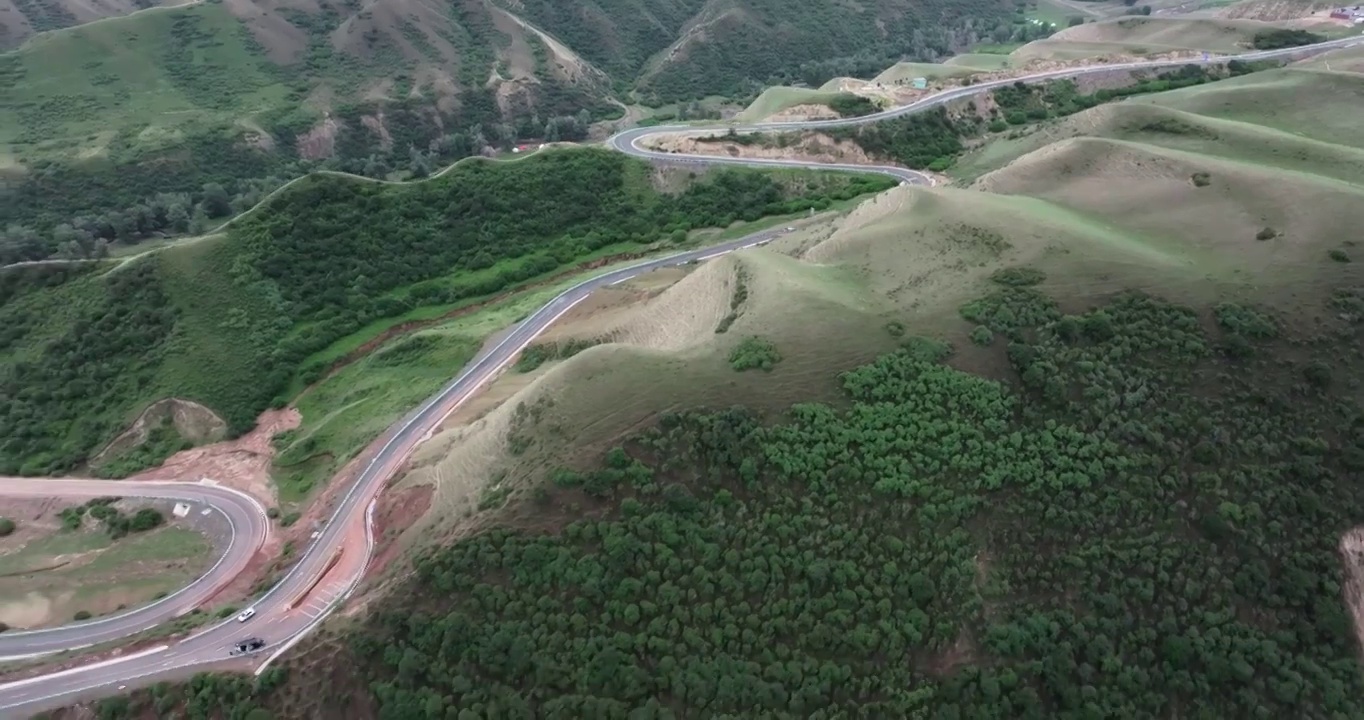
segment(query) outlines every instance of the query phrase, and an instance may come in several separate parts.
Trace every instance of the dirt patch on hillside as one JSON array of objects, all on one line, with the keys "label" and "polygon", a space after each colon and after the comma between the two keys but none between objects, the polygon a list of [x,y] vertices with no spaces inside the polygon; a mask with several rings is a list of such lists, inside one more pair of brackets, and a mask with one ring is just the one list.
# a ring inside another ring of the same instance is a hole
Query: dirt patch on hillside
[{"label": "dirt patch on hillside", "polygon": [[1356,638],[1360,645],[1362,655],[1364,655],[1364,525],[1348,531],[1341,539],[1339,546],[1347,579],[1343,589],[1345,603],[1353,621]]},{"label": "dirt patch on hillside", "polygon": [[328,114],[321,122],[305,133],[300,134],[295,136],[295,146],[300,157],[309,160],[318,160],[330,157],[335,153],[335,139],[342,125]]},{"label": "dirt patch on hillside", "polygon": [[1302,0],[1244,0],[1219,9],[1214,12],[1214,16],[1231,19],[1248,19],[1266,21],[1280,21],[1307,18],[1327,20],[1332,2],[1302,2]]},{"label": "dirt patch on hillside", "polygon": [[269,471],[275,451],[270,440],[275,434],[298,427],[301,417],[295,409],[268,410],[258,418],[256,427],[248,433],[236,439],[183,451],[175,454],[159,467],[133,476],[132,480],[156,480],[194,482],[205,479],[248,493],[268,507],[273,506],[276,498]]},{"label": "dirt patch on hillside", "polygon": [[824,134],[810,133],[802,135],[784,147],[776,145],[745,144],[729,141],[700,141],[695,136],[677,135],[662,135],[646,139],[648,147],[662,152],[750,158],[781,159],[794,159],[827,163],[875,164],[862,149],[851,141],[836,140]]},{"label": "dirt patch on hillside", "polygon": [[523,42],[534,42],[537,38],[549,52],[549,61],[552,66],[551,70],[558,79],[571,83],[605,79],[605,74],[567,47],[553,38],[530,25],[522,18],[505,9],[489,5],[488,8],[493,16],[494,22],[501,29],[499,20],[503,18],[512,22],[531,37],[524,38]]},{"label": "dirt patch on hillside", "polygon": [[227,433],[227,424],[207,407],[191,401],[174,398],[167,398],[150,404],[127,430],[115,438],[90,460],[90,464],[97,466],[108,458],[119,455],[145,443],[152,429],[169,420],[177,433],[183,438],[197,444],[221,440]]},{"label": "dirt patch on hillside", "polygon": [[793,106],[764,118],[764,122],[804,121],[809,120],[834,119],[840,117],[838,113],[827,106],[818,104],[802,104]]},{"label": "dirt patch on hillside", "polygon": [[0,549],[0,555],[21,547],[30,539],[47,534],[57,529],[61,523],[56,514],[63,508],[71,504],[71,501],[55,498],[36,498],[0,497],[0,517],[11,519],[16,525],[15,531],[4,539],[4,545]]},{"label": "dirt patch on hillside", "polygon": [[[429,485],[413,485],[399,489],[387,488],[379,494],[374,514],[374,528],[375,548],[363,578],[365,583],[389,572],[395,561],[399,560],[401,547],[397,540],[402,533],[424,515],[430,507],[435,488]],[[348,608],[348,613],[355,608]]]},{"label": "dirt patch on hillside", "polygon": [[308,46],[308,35],[306,31],[292,24],[282,15],[268,10],[252,0],[224,0],[224,7],[247,27],[253,37],[262,47],[267,58],[275,64],[283,66],[290,65],[299,60],[302,53]]}]

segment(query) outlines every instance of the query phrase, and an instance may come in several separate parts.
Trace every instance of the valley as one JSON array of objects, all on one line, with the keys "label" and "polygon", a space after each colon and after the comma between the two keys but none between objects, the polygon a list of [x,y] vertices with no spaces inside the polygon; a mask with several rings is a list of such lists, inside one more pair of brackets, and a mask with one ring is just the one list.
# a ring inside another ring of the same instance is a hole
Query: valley
[{"label": "valley", "polygon": [[[1358,175],[1352,166],[1353,38],[1333,50],[1181,67],[1127,68],[1121,60],[1074,77],[945,70],[940,105],[866,116],[844,87],[816,100],[853,122],[717,133],[717,141],[647,151],[674,127],[615,135],[606,147],[660,162],[654,167],[606,150],[548,148],[515,163],[464,163],[430,181],[397,186],[317,174],[219,233],[124,260],[6,271],[8,392],[27,401],[8,416],[11,472],[88,472],[113,459],[133,473],[179,450],[183,423],[162,421],[137,444],[102,450],[150,398],[191,398],[237,435],[270,406],[300,410],[302,420],[273,436],[269,476],[282,533],[303,535],[335,507],[358,522],[326,524],[319,545],[357,537],[376,563],[319,567],[329,620],[278,650],[256,680],[216,674],[86,706],[109,718],[220,708],[231,717],[384,717],[503,713],[662,717],[701,711],[804,716],[860,710],[899,716],[1171,715],[1188,702],[1245,717],[1306,705],[1348,715],[1357,694],[1359,568],[1347,549],[1361,500],[1351,482],[1357,420],[1358,280],[1349,231],[1357,222]],[[427,404],[399,455],[369,455],[401,417],[466,363],[471,372]],[[640,274],[611,268],[760,228],[773,228]],[[599,260],[607,265],[592,294],[551,301],[508,334],[503,331]],[[79,411],[58,391],[96,366],[99,416]],[[852,171],[873,161],[900,180],[780,169],[792,159]],[[1094,30],[1066,40],[1077,57],[1117,57],[1088,43],[1128,43]],[[357,474],[378,502],[336,498],[330,478]],[[1208,46],[1203,24],[1141,38]],[[767,148],[773,169],[714,170],[716,162],[753,163],[753,148]],[[936,74],[930,67],[901,66],[882,82]],[[754,121],[800,107],[763,100]],[[89,366],[90,330],[109,336]],[[1144,617],[1152,631],[1134,634],[1122,617]],[[24,320],[60,306],[57,323]],[[67,357],[50,371],[32,361]]]}]

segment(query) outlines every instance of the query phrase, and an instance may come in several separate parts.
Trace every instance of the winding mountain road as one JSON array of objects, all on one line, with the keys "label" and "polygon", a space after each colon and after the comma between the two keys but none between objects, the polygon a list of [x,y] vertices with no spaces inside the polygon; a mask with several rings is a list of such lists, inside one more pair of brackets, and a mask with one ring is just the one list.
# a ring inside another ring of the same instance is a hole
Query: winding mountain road
[{"label": "winding mountain road", "polygon": [[[25,717],[40,710],[116,692],[127,685],[177,677],[227,661],[229,648],[244,637],[263,637],[269,644],[257,657],[257,673],[314,628],[349,596],[362,579],[374,547],[370,523],[374,499],[418,445],[451,413],[516,358],[519,352],[566,312],[596,290],[662,268],[704,260],[764,243],[783,233],[778,228],[710,247],[647,261],[598,275],[565,291],[516,325],[498,344],[481,352],[452,382],[393,427],[366,451],[370,461],[338,504],[324,528],[285,577],[253,605],[258,615],[245,624],[229,619],[189,637],[121,658],[0,685],[0,718]],[[242,570],[259,547],[267,526],[260,504],[228,489],[206,484],[0,478],[0,495],[93,497],[102,495],[161,497],[210,506],[227,516],[235,531],[223,556],[208,573],[178,593],[145,608],[81,624],[47,630],[0,634],[0,656],[28,655],[86,646],[140,632],[193,608]],[[1364,37],[1354,36],[1315,45],[1213,58],[1206,61],[1175,60],[1101,65],[1063,70],[951,89],[899,108],[857,118],[787,123],[658,126],[624,131],[607,140],[609,147],[633,156],[654,161],[810,168],[882,173],[912,184],[931,184],[927,175],[902,167],[831,164],[789,160],[763,160],[659,152],[641,147],[639,141],[654,134],[740,132],[816,129],[869,123],[914,113],[1019,81],[1036,82],[1102,72],[1218,63],[1233,59],[1248,61],[1305,55],[1364,42]]]}]

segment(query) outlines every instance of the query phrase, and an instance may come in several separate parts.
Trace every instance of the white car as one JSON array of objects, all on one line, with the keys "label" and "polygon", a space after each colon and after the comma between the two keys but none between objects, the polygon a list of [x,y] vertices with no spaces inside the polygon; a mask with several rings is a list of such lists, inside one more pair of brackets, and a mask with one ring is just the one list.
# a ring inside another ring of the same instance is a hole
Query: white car
[{"label": "white car", "polygon": [[245,622],[252,618],[256,613],[255,608],[248,608],[239,614],[235,619],[239,622]]}]

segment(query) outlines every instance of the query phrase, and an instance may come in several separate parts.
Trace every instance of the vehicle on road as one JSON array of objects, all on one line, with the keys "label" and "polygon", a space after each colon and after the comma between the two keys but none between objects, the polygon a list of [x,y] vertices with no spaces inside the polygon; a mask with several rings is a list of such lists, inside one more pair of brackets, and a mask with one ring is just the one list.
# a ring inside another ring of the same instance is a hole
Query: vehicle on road
[{"label": "vehicle on road", "polygon": [[237,643],[228,653],[233,656],[247,654],[260,650],[266,645],[266,641],[260,638],[250,638]]},{"label": "vehicle on road", "polygon": [[256,610],[253,608],[248,608],[235,617],[238,622],[245,622],[251,619],[256,614]]}]

